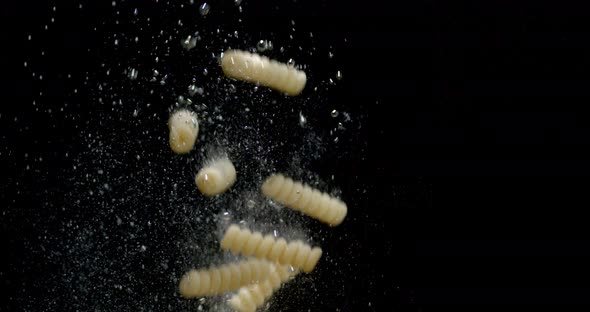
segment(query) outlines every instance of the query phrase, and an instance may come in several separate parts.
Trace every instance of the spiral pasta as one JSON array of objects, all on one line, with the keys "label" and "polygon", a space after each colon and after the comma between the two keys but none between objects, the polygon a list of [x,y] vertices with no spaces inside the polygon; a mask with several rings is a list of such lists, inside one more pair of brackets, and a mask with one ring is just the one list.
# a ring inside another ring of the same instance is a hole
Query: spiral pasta
[{"label": "spiral pasta", "polygon": [[229,250],[235,254],[241,254],[245,256],[253,256],[260,259],[266,259],[273,262],[277,262],[282,265],[289,265],[302,270],[307,273],[313,271],[322,254],[322,249],[318,247],[311,248],[309,245],[299,240],[288,242],[282,238],[276,239],[271,235],[267,235],[263,236],[260,232],[252,232],[247,229],[241,229],[237,224],[232,224],[227,229],[220,243],[222,249]]},{"label": "spiral pasta", "polygon": [[294,96],[300,94],[304,88],[307,80],[305,72],[297,69],[292,66],[272,60],[267,57],[245,51],[237,50],[229,50],[223,53],[221,60],[221,66],[223,71],[226,76],[236,79],[259,84],[286,93],[287,95]]},{"label": "spiral pasta", "polygon": [[290,270],[285,266],[279,266],[271,265],[269,277],[265,280],[250,286],[240,288],[237,294],[233,295],[228,302],[232,308],[239,312],[255,312],[257,308],[261,307],[272,295],[277,289],[290,278],[296,275],[298,273]]},{"label": "spiral pasta", "polygon": [[250,259],[242,261],[211,268],[198,270],[191,270],[182,277],[179,286],[179,291],[182,296],[186,298],[192,298],[210,295],[215,295],[238,289],[258,281],[266,280],[269,276],[272,264],[267,261],[259,259]]},{"label": "spiral pasta", "polygon": [[178,154],[186,154],[192,150],[196,141],[199,130],[199,126],[196,113],[186,109],[182,109],[174,112],[170,117],[168,121],[169,131],[169,141],[171,149]]},{"label": "spiral pasta", "polygon": [[196,176],[195,180],[197,187],[201,193],[207,196],[212,196],[220,194],[224,192],[234,184],[236,180],[236,171],[234,166],[228,158],[224,157],[212,161],[205,167],[200,170]]},{"label": "spiral pasta", "polygon": [[347,207],[345,203],[340,200],[300,182],[294,181],[290,178],[286,177],[281,174],[275,174],[266,179],[261,188],[262,193],[266,196],[293,209],[297,210],[307,215],[332,226],[337,226],[343,221],[347,213]]}]

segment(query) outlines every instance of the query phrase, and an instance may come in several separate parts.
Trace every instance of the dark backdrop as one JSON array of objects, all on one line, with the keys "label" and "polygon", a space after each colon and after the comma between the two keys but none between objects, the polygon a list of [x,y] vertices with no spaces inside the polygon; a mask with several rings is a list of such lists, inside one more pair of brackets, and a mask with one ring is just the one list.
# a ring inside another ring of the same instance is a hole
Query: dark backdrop
[{"label": "dark backdrop", "polygon": [[[342,69],[344,78],[325,95],[343,111],[353,112],[361,126],[330,154],[336,160],[317,170],[336,174],[344,192],[355,193],[348,223],[337,231],[355,242],[331,269],[345,270],[344,288],[337,282],[321,282],[318,291],[332,299],[297,300],[288,310],[395,311],[440,310],[435,304],[589,303],[587,234],[588,138],[587,106],[588,46],[586,7],[562,4],[516,3],[473,4],[438,1],[299,1],[273,4],[266,1],[244,0],[243,33],[263,33],[275,28],[277,38],[288,38],[289,20],[297,20],[294,46],[312,30],[319,54],[328,52],[327,44],[336,51],[333,63],[313,64],[318,76]],[[72,238],[61,220],[88,218],[87,227],[103,217],[84,210],[64,210],[70,198],[60,195],[78,183],[65,177],[73,165],[71,158],[84,153],[86,140],[77,135],[84,127],[102,127],[93,116],[111,109],[96,100],[101,95],[94,83],[106,80],[102,63],[128,62],[134,49],[148,49],[150,42],[142,39],[137,47],[110,48],[113,33],[131,31],[147,38],[181,15],[190,22],[185,9],[168,9],[166,4],[117,3],[125,13],[118,26],[111,2],[71,1],[35,4],[10,0],[2,5],[2,54],[0,139],[3,259],[0,281],[7,289],[0,310],[68,310],[69,303],[87,301],[60,293],[69,290],[53,277],[61,259],[68,262],[67,247],[56,247],[59,241]],[[178,300],[165,293],[173,288],[156,273],[135,275],[127,284],[145,286],[144,292],[115,294],[99,288],[89,292],[109,295],[105,310],[129,307],[126,301],[143,304],[129,309],[161,310]],[[216,8],[230,9],[234,4],[217,1],[202,27],[217,27],[226,18]],[[125,229],[106,246],[96,247],[107,257],[117,257],[119,246],[126,246]],[[129,10],[140,5],[140,14],[152,16],[152,26],[143,29],[129,20]],[[176,248],[159,243],[175,235],[165,231],[153,240],[156,253],[173,253]],[[117,280],[118,268],[106,267],[96,275],[103,280]],[[158,220],[165,224],[167,215],[137,215],[138,221]],[[146,294],[163,296],[159,304],[137,297]],[[142,94],[161,106],[166,100],[157,95]],[[147,255],[134,264],[155,267]],[[335,238],[334,254],[347,242]],[[328,114],[332,107],[318,107],[318,114]],[[122,97],[141,90],[123,88]],[[321,279],[331,279],[330,271],[319,272]],[[348,255],[355,266],[340,265]],[[185,64],[169,61],[178,71]],[[91,303],[75,307],[92,311]],[[225,25],[225,31],[234,27],[235,19]],[[320,124],[333,122],[317,117]],[[145,61],[151,56],[136,56]]]}]

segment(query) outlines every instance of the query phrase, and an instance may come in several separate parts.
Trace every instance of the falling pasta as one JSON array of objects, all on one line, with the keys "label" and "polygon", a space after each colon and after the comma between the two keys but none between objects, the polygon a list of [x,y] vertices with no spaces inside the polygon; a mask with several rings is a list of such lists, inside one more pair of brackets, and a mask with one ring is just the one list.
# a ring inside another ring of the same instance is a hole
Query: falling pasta
[{"label": "falling pasta", "polygon": [[196,113],[186,109],[182,109],[174,112],[169,118],[168,123],[170,133],[169,136],[170,148],[177,154],[186,154],[192,150],[196,141],[199,130],[199,126]]},{"label": "falling pasta", "polygon": [[292,271],[286,266],[276,265],[271,265],[269,277],[265,280],[253,285],[241,288],[238,293],[233,295],[228,302],[231,307],[239,312],[255,312],[257,308],[261,307],[281,285],[297,274],[297,271]]},{"label": "falling pasta", "polygon": [[179,286],[179,291],[182,296],[186,298],[192,298],[211,295],[216,295],[235,290],[253,283],[266,280],[269,276],[271,265],[268,261],[257,259],[250,259],[242,261],[211,268],[198,270],[191,270],[182,277]]},{"label": "falling pasta", "polygon": [[261,188],[263,194],[272,199],[291,208],[332,226],[337,226],[343,221],[347,213],[347,207],[345,203],[340,200],[318,190],[284,176],[281,174],[275,174],[266,179]]},{"label": "falling pasta", "polygon": [[245,51],[237,50],[229,50],[223,53],[221,60],[221,66],[223,71],[226,76],[236,79],[254,83],[269,87],[278,91],[284,92],[288,95],[293,96],[300,94],[305,86],[307,78],[305,72],[299,70],[292,66],[272,60],[267,57]]},{"label": "falling pasta", "polygon": [[273,262],[277,262],[282,265],[289,265],[302,270],[307,273],[313,271],[322,254],[322,249],[318,247],[311,248],[309,245],[299,240],[288,242],[282,238],[276,239],[270,234],[263,237],[260,232],[252,232],[247,229],[241,229],[237,224],[232,224],[227,229],[220,243],[222,249],[229,250],[235,254],[241,254],[245,256],[253,256],[262,259],[266,259]]},{"label": "falling pasta", "polygon": [[230,160],[226,157],[223,157],[212,161],[205,167],[199,171],[195,179],[197,187],[201,193],[207,196],[212,196],[220,194],[224,192],[234,184],[236,180],[236,171],[234,166]]}]

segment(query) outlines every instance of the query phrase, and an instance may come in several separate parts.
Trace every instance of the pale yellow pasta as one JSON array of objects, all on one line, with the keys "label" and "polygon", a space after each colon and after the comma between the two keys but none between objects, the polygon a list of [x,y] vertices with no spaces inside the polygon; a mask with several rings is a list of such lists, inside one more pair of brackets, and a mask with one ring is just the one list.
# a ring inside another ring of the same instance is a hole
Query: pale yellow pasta
[{"label": "pale yellow pasta", "polygon": [[307,78],[305,72],[299,70],[292,66],[272,60],[267,57],[245,51],[237,50],[229,50],[223,53],[221,60],[221,66],[225,75],[232,78],[262,85],[292,96],[300,94],[305,86]]},{"label": "pale yellow pasta", "polygon": [[268,279],[272,263],[264,260],[254,258],[238,262],[227,264],[212,268],[196,270],[191,270],[182,277],[179,286],[179,291],[182,296],[186,298],[191,298],[216,295],[235,290],[253,283]]},{"label": "pale yellow pasta", "polygon": [[302,270],[307,273],[313,271],[322,254],[321,248],[317,247],[312,248],[307,244],[299,240],[288,242],[282,238],[276,239],[271,235],[267,235],[263,237],[261,233],[257,232],[252,233],[249,229],[241,229],[237,224],[232,224],[227,229],[220,243],[222,249],[229,250],[234,254],[253,255],[256,257],[278,263],[282,265],[289,265]]},{"label": "pale yellow pasta", "polygon": [[196,113],[186,109],[181,109],[174,112],[170,117],[168,121],[169,131],[169,141],[171,149],[178,154],[184,154],[190,152],[194,147],[199,131],[199,126]]},{"label": "pale yellow pasta", "polygon": [[236,180],[236,171],[234,166],[230,160],[226,157],[222,157],[212,161],[197,173],[195,180],[197,187],[201,193],[207,196],[212,196],[220,194],[224,192],[234,184]]},{"label": "pale yellow pasta", "polygon": [[240,288],[237,294],[233,295],[228,302],[232,308],[239,312],[255,312],[257,308],[261,307],[281,285],[297,274],[297,272],[289,270],[287,266],[276,265],[271,265],[270,273],[268,278],[254,285]]},{"label": "pale yellow pasta", "polygon": [[343,221],[347,213],[347,205],[339,199],[322,192],[309,186],[293,180],[281,174],[275,174],[266,179],[261,188],[262,193],[266,196],[284,205],[307,215],[331,226],[337,226]]}]

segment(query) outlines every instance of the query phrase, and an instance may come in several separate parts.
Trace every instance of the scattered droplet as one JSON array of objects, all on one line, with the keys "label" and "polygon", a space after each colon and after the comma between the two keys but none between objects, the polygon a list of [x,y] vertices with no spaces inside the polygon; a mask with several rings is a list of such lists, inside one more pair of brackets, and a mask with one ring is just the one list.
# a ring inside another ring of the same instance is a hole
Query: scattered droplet
[{"label": "scattered droplet", "polygon": [[128,71],[128,77],[130,80],[134,80],[137,79],[138,73],[138,71],[136,69],[132,68]]},{"label": "scattered droplet", "polygon": [[199,8],[199,13],[203,16],[207,15],[208,14],[210,10],[210,6],[209,4],[205,2]]},{"label": "scattered droplet", "polygon": [[334,118],[338,117],[339,113],[338,111],[334,109],[333,111],[332,109],[331,116]]},{"label": "scattered droplet", "polygon": [[181,41],[181,46],[182,44],[183,48],[187,50],[187,51],[192,49],[196,46],[197,42],[197,38],[189,35],[188,37]]},{"label": "scattered droplet", "polygon": [[299,113],[299,124],[301,127],[305,127],[307,122],[307,120],[305,116],[303,115],[301,111]]},{"label": "scattered droplet", "polygon": [[194,96],[197,92],[197,88],[196,85],[192,84],[190,86],[189,84],[188,91],[190,96]]},{"label": "scattered droplet", "polygon": [[272,50],[273,46],[271,41],[265,40],[259,40],[257,44],[257,49],[259,52],[263,52],[268,50]]}]

